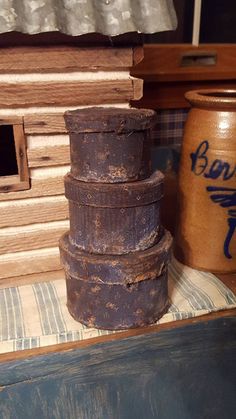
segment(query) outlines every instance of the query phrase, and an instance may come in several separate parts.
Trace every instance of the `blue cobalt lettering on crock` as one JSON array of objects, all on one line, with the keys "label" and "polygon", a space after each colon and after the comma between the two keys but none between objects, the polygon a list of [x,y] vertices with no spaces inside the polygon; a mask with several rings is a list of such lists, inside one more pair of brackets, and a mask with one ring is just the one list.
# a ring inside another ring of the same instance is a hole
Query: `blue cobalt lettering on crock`
[{"label": "blue cobalt lettering on crock", "polygon": [[[191,171],[197,176],[203,176],[208,179],[213,179],[215,180],[221,178],[224,182],[236,176],[236,165],[233,167],[226,161],[220,159],[216,159],[210,162],[207,153],[209,149],[209,142],[205,140],[200,143],[195,152],[190,153],[191,163]],[[206,189],[209,194],[212,201],[224,208],[228,208],[228,231],[223,246],[224,256],[231,260],[230,246],[233,236],[236,232],[236,189],[234,188],[211,186],[207,186]]]},{"label": "blue cobalt lettering on crock", "polygon": [[232,257],[229,250],[230,244],[234,234],[236,231],[236,189],[232,188],[223,187],[207,186],[207,191],[213,195],[209,196],[214,203],[218,203],[222,208],[228,208],[235,207],[235,209],[228,209],[228,224],[229,228],[225,239],[224,246],[224,253],[227,258],[231,259]]},{"label": "blue cobalt lettering on crock", "polygon": [[191,169],[196,176],[204,175],[204,177],[213,179],[217,179],[222,176],[222,180],[228,180],[232,178],[232,177],[236,175],[236,165],[232,168],[228,162],[219,159],[215,159],[211,164],[208,158],[207,153],[209,149],[209,143],[206,139],[200,143],[195,152],[189,153],[192,161]]}]

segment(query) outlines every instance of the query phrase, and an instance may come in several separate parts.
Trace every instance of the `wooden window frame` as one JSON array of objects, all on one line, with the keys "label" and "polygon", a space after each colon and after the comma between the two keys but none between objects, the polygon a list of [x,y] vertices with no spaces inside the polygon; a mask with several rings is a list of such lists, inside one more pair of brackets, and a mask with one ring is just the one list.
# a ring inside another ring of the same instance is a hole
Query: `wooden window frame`
[{"label": "wooden window frame", "polygon": [[24,131],[23,122],[23,118],[18,118],[0,117],[0,125],[10,125],[13,127],[14,145],[15,143],[16,158],[18,171],[17,175],[0,176],[0,193],[25,190],[30,189],[29,172],[27,159],[26,146],[26,141]]}]

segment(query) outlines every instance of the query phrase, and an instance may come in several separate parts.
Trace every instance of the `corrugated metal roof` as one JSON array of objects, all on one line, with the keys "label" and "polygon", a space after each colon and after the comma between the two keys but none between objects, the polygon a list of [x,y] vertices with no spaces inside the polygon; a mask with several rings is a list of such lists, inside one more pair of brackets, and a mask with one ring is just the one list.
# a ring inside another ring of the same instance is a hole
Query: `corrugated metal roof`
[{"label": "corrugated metal roof", "polygon": [[177,24],[176,15],[173,4],[173,0],[0,0],[0,33],[15,31],[31,34],[46,32],[57,31],[73,36],[96,32],[106,35],[112,36],[135,31],[143,33],[152,33],[175,29]]}]

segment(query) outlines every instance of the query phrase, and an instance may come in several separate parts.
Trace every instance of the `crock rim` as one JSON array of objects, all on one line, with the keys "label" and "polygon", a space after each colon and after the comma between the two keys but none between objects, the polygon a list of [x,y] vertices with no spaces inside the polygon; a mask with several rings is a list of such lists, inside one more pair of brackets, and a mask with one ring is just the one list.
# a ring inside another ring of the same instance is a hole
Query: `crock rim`
[{"label": "crock rim", "polygon": [[185,95],[186,100],[192,105],[196,107],[211,108],[209,107],[220,108],[234,108],[236,111],[236,89],[217,89],[210,88],[212,89],[199,89],[186,92]]}]

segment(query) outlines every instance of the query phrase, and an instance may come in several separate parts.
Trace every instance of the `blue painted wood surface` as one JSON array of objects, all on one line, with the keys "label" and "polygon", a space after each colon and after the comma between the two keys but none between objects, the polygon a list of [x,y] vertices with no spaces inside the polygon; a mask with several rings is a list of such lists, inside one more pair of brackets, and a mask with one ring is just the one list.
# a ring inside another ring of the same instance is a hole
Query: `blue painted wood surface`
[{"label": "blue painted wood surface", "polygon": [[39,356],[27,359],[0,364],[0,419],[44,419],[152,419],[234,419],[236,408],[235,392],[236,388],[236,321],[235,317],[226,317],[215,320],[193,324],[187,326],[94,345],[85,348]]}]

